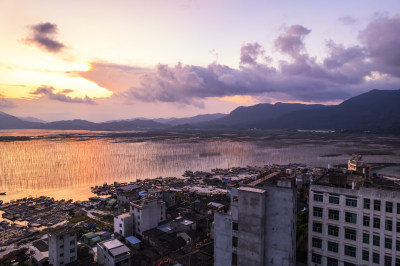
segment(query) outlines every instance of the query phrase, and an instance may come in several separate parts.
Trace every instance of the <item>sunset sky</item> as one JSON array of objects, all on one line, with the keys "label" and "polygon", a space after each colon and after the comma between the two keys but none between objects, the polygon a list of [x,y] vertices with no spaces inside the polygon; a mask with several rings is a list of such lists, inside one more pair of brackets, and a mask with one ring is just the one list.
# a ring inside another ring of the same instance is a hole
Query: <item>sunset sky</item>
[{"label": "sunset sky", "polygon": [[95,121],[135,118],[183,117],[206,113],[228,113],[238,106],[267,102],[292,102],[336,104],[348,98],[373,89],[400,89],[400,5],[398,0],[383,0],[323,1],[317,0],[289,1],[187,0],[107,1],[1,0],[0,5],[0,111],[17,116],[30,116],[49,121],[80,118]]}]

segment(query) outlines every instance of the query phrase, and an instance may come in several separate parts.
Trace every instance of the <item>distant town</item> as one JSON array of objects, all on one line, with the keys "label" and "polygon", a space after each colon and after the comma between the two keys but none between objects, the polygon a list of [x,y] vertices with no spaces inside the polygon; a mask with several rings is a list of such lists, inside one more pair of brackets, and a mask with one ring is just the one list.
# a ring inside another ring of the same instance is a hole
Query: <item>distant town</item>
[{"label": "distant town", "polygon": [[94,196],[85,201],[59,200],[44,196],[24,198],[9,202],[0,202],[0,265],[217,265],[370,265],[400,265],[400,176],[387,176],[375,173],[374,169],[384,166],[364,163],[361,155],[353,155],[346,165],[341,165],[311,168],[300,164],[235,167],[227,169],[214,169],[210,172],[186,171],[180,178],[172,177],[139,180],[129,183],[100,184],[91,188]]}]

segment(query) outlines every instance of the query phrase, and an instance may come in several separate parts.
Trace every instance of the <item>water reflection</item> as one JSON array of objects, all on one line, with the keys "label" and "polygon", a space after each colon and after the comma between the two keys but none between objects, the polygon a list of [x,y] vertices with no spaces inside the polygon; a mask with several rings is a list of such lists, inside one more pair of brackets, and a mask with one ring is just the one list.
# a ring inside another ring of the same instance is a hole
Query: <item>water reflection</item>
[{"label": "water reflection", "polygon": [[[62,199],[84,200],[91,196],[90,187],[96,185],[118,181],[134,181],[138,178],[154,178],[160,176],[179,176],[186,170],[201,170],[208,171],[213,168],[224,168],[236,166],[276,164],[286,164],[292,162],[303,163],[312,166],[325,166],[329,164],[345,164],[349,154],[353,152],[358,143],[331,141],[313,144],[307,139],[287,139],[283,137],[277,142],[276,137],[269,140],[267,137],[245,141],[231,141],[224,138],[215,138],[205,141],[164,140],[140,142],[126,142],[126,139],[111,139],[103,138],[83,141],[55,139],[50,141],[42,139],[28,141],[0,142],[0,192],[7,192],[7,196],[0,196],[0,200],[8,201],[12,199],[25,197],[29,195],[36,196],[44,195]],[[385,155],[365,156],[366,161],[382,160],[395,162],[400,160],[398,154]],[[334,154],[334,156],[323,156],[327,154]],[[388,149],[385,145],[381,149]]]}]

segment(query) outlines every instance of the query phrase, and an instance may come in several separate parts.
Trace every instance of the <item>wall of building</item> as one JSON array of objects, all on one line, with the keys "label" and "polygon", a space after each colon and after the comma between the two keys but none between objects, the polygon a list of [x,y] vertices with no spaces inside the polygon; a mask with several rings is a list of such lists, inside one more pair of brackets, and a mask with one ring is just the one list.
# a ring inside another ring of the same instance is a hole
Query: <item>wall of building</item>
[{"label": "wall of building", "polygon": [[124,214],[125,215],[120,215],[116,217],[114,217],[114,232],[115,232],[125,237],[132,236],[133,234],[133,216]]},{"label": "wall of building", "polygon": [[[385,256],[392,257],[392,265],[395,265],[396,258],[400,260],[400,250],[396,251],[396,242],[400,240],[400,231],[395,230],[398,222],[400,223],[400,214],[397,213],[397,204],[400,204],[400,191],[396,190],[388,190],[373,188],[368,188],[352,189],[335,187],[318,185],[311,185],[310,190],[309,218],[308,259],[309,266],[317,264],[312,261],[312,252],[322,256],[322,265],[326,264],[327,257],[338,259],[343,266],[342,262],[347,262],[357,264],[373,264],[372,255],[374,253],[379,254],[379,263],[375,264],[384,265]],[[355,213],[357,216],[357,220],[356,224],[345,222],[345,212]],[[347,256],[344,251],[344,245],[352,246],[356,248],[356,257]],[[334,225],[339,227],[339,237],[328,235],[328,225]],[[345,228],[356,230],[356,240],[345,239]],[[327,245],[327,241],[339,243],[339,249],[337,253],[328,250]],[[357,201],[357,207],[346,206],[346,196],[356,197]],[[329,209],[339,211],[339,221],[329,219]],[[335,194],[340,196],[339,204],[329,203],[329,194]],[[322,224],[322,233],[313,232],[312,222],[317,222]],[[322,247],[318,248],[312,246],[312,238],[322,239]],[[315,217],[313,213],[314,207],[322,208],[323,212],[322,217]],[[323,192],[323,202],[314,200],[314,192]],[[385,248],[385,238],[392,238],[392,249]],[[373,228],[373,218],[380,218],[380,228]],[[380,211],[374,210],[374,200],[381,200]],[[392,212],[386,212],[386,202],[393,202],[393,207]],[[386,230],[385,225],[385,220],[392,221],[392,231]],[[364,226],[363,224],[363,216],[369,216],[370,226]],[[379,236],[380,240],[379,246],[373,244],[373,235]],[[363,233],[369,234],[369,244],[363,243]],[[369,261],[363,260],[363,250],[369,251]],[[364,199],[370,199],[370,208],[365,210],[364,205]]]},{"label": "wall of building", "polygon": [[296,259],[296,223],[297,219],[296,196],[296,190],[292,188],[273,186],[269,186],[264,188],[267,190],[266,211],[266,223],[265,227],[266,233],[266,243],[265,247],[266,261],[266,265],[280,265],[284,266],[289,265],[295,265]]},{"label": "wall of building", "polygon": [[230,215],[223,213],[215,212],[214,215],[214,263],[215,266],[221,266],[232,265],[232,220]]},{"label": "wall of building", "polygon": [[238,191],[239,194],[238,199],[238,247],[237,249],[238,265],[262,265],[265,260],[265,251],[262,243],[265,243],[265,231],[266,217],[265,213],[266,207],[266,198],[265,191],[260,189],[246,188],[239,188]]},{"label": "wall of building", "polygon": [[[73,236],[69,235],[72,233],[69,233],[62,235],[63,239],[59,238],[61,237],[54,234],[49,234],[49,260],[50,264],[57,265],[64,265],[73,261],[77,260],[77,237],[76,232],[73,232]],[[73,250],[71,253],[71,248]],[[59,255],[63,254],[63,256]]]}]

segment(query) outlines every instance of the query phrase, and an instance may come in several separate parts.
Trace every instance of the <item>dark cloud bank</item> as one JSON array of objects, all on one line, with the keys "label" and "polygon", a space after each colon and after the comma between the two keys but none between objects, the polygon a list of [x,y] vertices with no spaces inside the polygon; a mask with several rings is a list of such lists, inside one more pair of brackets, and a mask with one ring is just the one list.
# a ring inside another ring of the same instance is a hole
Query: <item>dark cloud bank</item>
[{"label": "dark cloud bank", "polygon": [[83,98],[70,97],[70,96],[66,95],[74,91],[73,90],[69,90],[67,89],[60,92],[54,93],[55,89],[52,87],[41,87],[30,93],[34,95],[38,95],[47,96],[49,100],[54,100],[62,102],[73,103],[75,103],[95,104],[95,103],[92,99],[87,96]]},{"label": "dark cloud bank", "polygon": [[[205,97],[219,97],[235,95],[271,96],[282,101],[292,100],[311,102],[322,102],[342,100],[372,89],[398,89],[400,81],[400,14],[392,17],[381,18],[368,24],[366,28],[358,33],[359,45],[347,47],[329,40],[326,45],[328,56],[322,60],[318,60],[307,53],[304,40],[312,31],[302,25],[294,25],[287,28],[274,42],[274,48],[289,59],[280,61],[273,66],[265,50],[259,43],[244,43],[241,48],[239,69],[235,69],[214,62],[206,67],[191,65],[184,65],[180,63],[174,66],[160,64],[154,69],[148,69],[146,73],[140,75],[140,84],[133,86],[125,92],[126,96],[149,102],[157,101],[190,104],[198,104]],[[117,71],[124,69],[127,75],[135,76],[131,66],[114,65]],[[112,64],[102,70],[102,64],[95,64],[96,71],[104,71],[106,75],[112,75]]]},{"label": "dark cloud bank", "polygon": [[47,22],[43,23],[41,23],[34,25],[30,27],[31,35],[26,41],[29,43],[36,45],[48,51],[49,52],[59,52],[66,46],[60,42],[55,39],[55,38],[57,34],[57,26],[58,25]]}]

